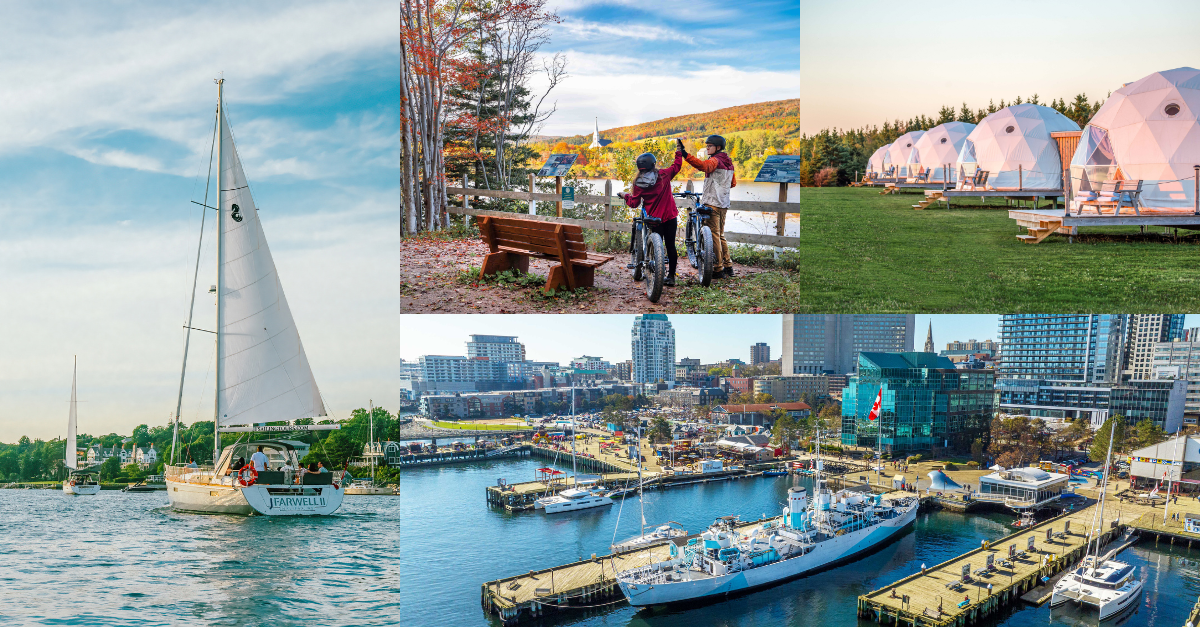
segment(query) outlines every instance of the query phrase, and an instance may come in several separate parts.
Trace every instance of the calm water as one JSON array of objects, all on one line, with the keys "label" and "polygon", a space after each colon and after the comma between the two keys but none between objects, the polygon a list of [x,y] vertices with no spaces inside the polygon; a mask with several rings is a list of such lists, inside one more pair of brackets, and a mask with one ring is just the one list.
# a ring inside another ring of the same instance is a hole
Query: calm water
[{"label": "calm water", "polygon": [[[511,481],[530,480],[542,461],[514,460],[406,472],[400,497],[349,497],[337,515],[323,519],[247,518],[177,514],[167,510],[165,495],[104,492],[95,497],[69,497],[59,492],[0,490],[0,560],[0,624],[107,625],[489,625],[479,606],[480,585],[484,581],[602,553],[612,541],[620,504],[604,509],[552,516],[534,512],[511,514],[486,508],[483,490],[501,476]],[[540,625],[769,626],[854,626],[856,596],[919,569],[922,562],[932,565],[1006,533],[1007,516],[920,515],[915,528],[890,545],[858,562],[750,595],[698,608],[651,613],[621,605],[542,620]],[[646,519],[653,524],[671,518],[695,533],[719,515],[741,514],[745,520],[779,512],[791,478],[776,478],[692,486],[646,495]],[[1127,625],[1181,626],[1200,591],[1199,552],[1143,544],[1122,554],[1138,565],[1150,591],[1138,611],[1123,619]],[[1002,617],[999,624],[1095,625],[1095,616],[1037,607]],[[621,515],[619,540],[638,531],[637,500],[629,498]]]}]

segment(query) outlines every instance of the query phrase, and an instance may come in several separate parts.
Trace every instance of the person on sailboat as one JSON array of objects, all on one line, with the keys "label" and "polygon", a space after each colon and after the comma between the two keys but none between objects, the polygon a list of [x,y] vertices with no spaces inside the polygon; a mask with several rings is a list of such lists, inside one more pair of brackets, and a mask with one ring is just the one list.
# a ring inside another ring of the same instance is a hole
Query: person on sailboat
[{"label": "person on sailboat", "polygon": [[315,472],[324,473],[329,473],[330,471],[326,468],[324,467],[323,462],[318,462],[318,468]]},{"label": "person on sailboat", "polygon": [[253,463],[255,471],[260,472],[267,470],[267,468],[269,461],[266,455],[263,451],[264,447],[260,444],[255,452],[251,457],[251,462]]},{"label": "person on sailboat", "polygon": [[189,461],[187,465],[187,468],[197,468],[199,467],[197,463],[193,459],[189,459]]},{"label": "person on sailboat", "polygon": [[237,461],[232,464],[226,474],[231,474],[242,469],[246,464],[245,457],[239,457]]}]

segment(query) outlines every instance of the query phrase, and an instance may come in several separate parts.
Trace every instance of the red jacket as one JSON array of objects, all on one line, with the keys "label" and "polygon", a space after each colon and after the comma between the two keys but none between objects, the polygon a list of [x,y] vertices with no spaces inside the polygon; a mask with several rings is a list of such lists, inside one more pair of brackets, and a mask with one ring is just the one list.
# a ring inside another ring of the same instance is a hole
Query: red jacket
[{"label": "red jacket", "polygon": [[[681,168],[682,164],[682,152],[676,151],[673,165],[654,171],[640,173],[625,198],[626,205],[634,209],[641,203],[648,214],[665,222],[677,218],[678,212],[672,194],[671,181]],[[650,183],[646,180],[650,174],[656,174],[654,182]]]}]

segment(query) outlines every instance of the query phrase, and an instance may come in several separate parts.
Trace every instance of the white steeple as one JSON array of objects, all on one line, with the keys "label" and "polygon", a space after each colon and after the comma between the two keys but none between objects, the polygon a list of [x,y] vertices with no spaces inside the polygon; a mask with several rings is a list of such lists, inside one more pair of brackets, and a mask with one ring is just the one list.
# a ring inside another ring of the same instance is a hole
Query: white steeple
[{"label": "white steeple", "polygon": [[592,143],[589,146],[589,148],[599,148],[603,146],[603,144],[601,144],[599,131],[598,126],[598,116],[596,119],[595,126]]}]

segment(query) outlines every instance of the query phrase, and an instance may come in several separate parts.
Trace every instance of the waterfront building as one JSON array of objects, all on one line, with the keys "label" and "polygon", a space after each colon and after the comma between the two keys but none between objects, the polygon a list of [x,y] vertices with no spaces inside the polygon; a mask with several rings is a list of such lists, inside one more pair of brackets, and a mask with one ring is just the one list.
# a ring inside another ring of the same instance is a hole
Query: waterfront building
[{"label": "waterfront building", "polygon": [[980,477],[979,489],[976,495],[976,499],[1000,502],[1013,509],[1024,509],[1043,506],[1060,498],[1062,492],[1068,487],[1069,475],[1049,472],[1033,467],[997,471]]},{"label": "waterfront building", "polygon": [[756,365],[768,363],[771,361],[770,352],[770,346],[764,342],[758,342],[750,347],[751,365]]},{"label": "waterfront building", "polygon": [[794,402],[800,400],[802,394],[808,394],[815,397],[828,395],[830,391],[830,377],[826,375],[819,375],[806,374],[802,375],[781,375],[758,377],[753,380],[755,394],[770,394],[775,402]]},{"label": "waterfront building", "polygon": [[1133,451],[1130,456],[1132,462],[1130,472],[1135,478],[1155,482],[1166,480],[1186,482],[1195,485],[1200,479],[1200,439],[1195,436],[1180,436],[1171,438],[1161,443]]},{"label": "waterfront building", "polygon": [[1093,385],[1064,383],[1042,380],[997,380],[1000,410],[1006,413],[1034,416],[1053,422],[1069,419],[1085,419],[1094,430],[1104,423],[1110,415],[1122,415],[1131,425],[1148,418],[1162,429],[1172,431],[1182,423],[1186,398],[1187,382],[1183,380],[1133,381],[1112,385]]},{"label": "waterfront building", "polygon": [[1184,331],[1185,314],[1128,314],[1125,353],[1122,376],[1123,380],[1148,380],[1154,378],[1154,346],[1159,343],[1182,340]]},{"label": "waterfront building", "polygon": [[[995,412],[995,372],[991,370],[959,370],[948,358],[927,352],[882,353],[864,352],[859,355],[858,372],[842,392],[842,441],[845,445],[875,448],[897,455],[932,451],[947,447],[957,450],[969,450],[971,443],[986,433]],[[881,388],[882,392],[881,412],[877,420],[869,420],[869,414]]]},{"label": "waterfront building", "polygon": [[[1187,386],[1184,410],[1184,424],[1195,425],[1200,417],[1200,336],[1195,340],[1158,343],[1154,345],[1152,378],[1159,380],[1187,380]],[[1189,331],[1184,335],[1190,335]]]},{"label": "waterfront building", "polygon": [[805,419],[811,414],[811,407],[802,401],[794,403],[736,404],[725,404],[714,407],[711,414],[711,421],[717,424],[739,425],[771,426],[774,422],[773,413],[776,409],[781,409],[794,419]]},{"label": "waterfront building", "polygon": [[436,355],[422,355],[420,359],[424,389],[428,391],[441,391],[453,389],[453,384],[459,384],[459,392],[463,388],[477,390],[493,389],[499,387],[508,379],[507,362],[493,360],[485,356],[471,357]]},{"label": "waterfront building", "polygon": [[675,383],[675,331],[665,314],[644,314],[636,317],[631,331],[632,365],[632,381],[640,383],[664,382],[670,384]]},{"label": "waterfront building", "polygon": [[573,359],[571,363],[572,367],[577,369],[592,370],[603,370],[607,371],[613,365],[599,357],[589,356],[584,355]]},{"label": "waterfront building", "polygon": [[781,375],[811,374],[846,374],[854,372],[860,352],[901,352],[914,350],[915,314],[783,314],[783,359]]},{"label": "waterfront building", "polygon": [[134,449],[132,457],[134,463],[138,464],[144,468],[156,463],[158,459],[158,453],[154,448],[153,442],[149,448],[137,447]]},{"label": "waterfront building", "polygon": [[517,341],[517,336],[485,335],[470,335],[471,340],[466,343],[467,349],[467,358],[486,358],[495,362],[519,362],[524,361],[526,357],[524,345]]}]

